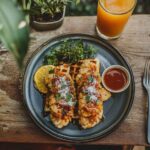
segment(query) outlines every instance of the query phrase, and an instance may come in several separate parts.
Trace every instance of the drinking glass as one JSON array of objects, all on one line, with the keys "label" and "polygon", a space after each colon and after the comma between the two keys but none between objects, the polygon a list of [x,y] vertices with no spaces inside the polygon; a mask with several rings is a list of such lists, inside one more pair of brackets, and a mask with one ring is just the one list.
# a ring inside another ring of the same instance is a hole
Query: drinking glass
[{"label": "drinking glass", "polygon": [[98,1],[97,14],[97,20],[96,29],[99,36],[105,39],[114,39],[120,37],[121,34],[125,26],[128,21],[129,17],[131,16],[134,9],[136,5],[137,0],[100,0]]}]

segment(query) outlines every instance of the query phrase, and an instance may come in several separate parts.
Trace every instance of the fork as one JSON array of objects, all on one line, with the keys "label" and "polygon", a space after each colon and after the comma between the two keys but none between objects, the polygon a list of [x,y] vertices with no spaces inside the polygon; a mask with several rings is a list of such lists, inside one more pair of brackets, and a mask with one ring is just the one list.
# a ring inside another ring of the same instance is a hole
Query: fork
[{"label": "fork", "polygon": [[148,96],[148,108],[147,121],[148,125],[147,123],[147,140],[150,145],[150,59],[149,57],[146,61],[145,65],[144,74],[143,80],[143,84],[147,92]]}]

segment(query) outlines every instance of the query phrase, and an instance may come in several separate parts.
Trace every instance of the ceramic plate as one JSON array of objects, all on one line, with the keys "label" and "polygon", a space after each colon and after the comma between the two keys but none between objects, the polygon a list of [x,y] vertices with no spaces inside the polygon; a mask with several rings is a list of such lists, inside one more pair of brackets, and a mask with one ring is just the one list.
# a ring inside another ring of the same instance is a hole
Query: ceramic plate
[{"label": "ceramic plate", "polygon": [[[101,39],[89,35],[79,34],[70,34],[68,35],[63,35],[52,39],[48,41],[38,48],[36,52],[34,53],[29,61],[25,71],[23,83],[23,87],[24,101],[28,111],[30,115],[36,124],[44,131],[50,135],[63,140],[74,142],[81,142],[90,141],[104,136],[113,131],[121,122],[125,118],[129,111],[133,102],[134,96],[134,79],[133,74],[131,68],[126,61],[116,49],[105,41]],[[51,47],[57,46],[61,43],[66,39],[77,40],[81,40],[85,43],[89,43],[98,49],[96,57],[100,60],[101,64],[101,74],[104,70],[104,69],[112,65],[121,65],[125,67],[130,72],[131,78],[131,83],[128,89],[122,93],[116,94],[112,94],[112,98],[104,103],[104,112],[105,120],[100,123],[94,127],[89,129],[82,129],[78,126],[72,123],[62,129],[56,128],[51,122],[49,116],[43,118],[43,98],[41,94],[34,88],[33,78],[34,74],[38,68],[42,65],[44,57],[50,50]]]}]

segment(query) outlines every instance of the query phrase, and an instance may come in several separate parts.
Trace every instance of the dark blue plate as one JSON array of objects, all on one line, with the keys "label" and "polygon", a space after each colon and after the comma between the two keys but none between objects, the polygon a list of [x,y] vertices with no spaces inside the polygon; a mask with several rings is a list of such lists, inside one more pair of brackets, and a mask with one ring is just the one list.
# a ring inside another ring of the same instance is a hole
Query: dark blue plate
[{"label": "dark blue plate", "polygon": [[[52,39],[48,41],[41,46],[37,50],[32,56],[26,68],[24,76],[23,87],[24,101],[28,111],[30,115],[34,121],[42,130],[51,135],[57,138],[73,142],[81,142],[90,141],[104,136],[113,131],[127,115],[130,109],[133,102],[135,89],[134,84],[134,79],[133,74],[131,68],[126,61],[116,49],[105,41],[101,39],[89,35],[79,34],[71,34],[67,35],[63,35]],[[90,129],[80,129],[79,126],[75,125],[71,123],[66,127],[62,129],[56,128],[50,121],[49,117],[43,117],[42,111],[43,109],[43,99],[41,94],[34,88],[33,77],[35,72],[42,64],[44,56],[50,51],[50,47],[57,46],[66,39],[76,40],[80,39],[86,43],[92,44],[98,51],[96,57],[100,60],[101,64],[101,74],[104,70],[104,69],[112,65],[121,65],[125,67],[130,72],[131,78],[131,83],[128,89],[122,93],[116,94],[112,94],[112,98],[104,103],[104,114],[105,118],[103,122],[100,123],[94,127]]]}]

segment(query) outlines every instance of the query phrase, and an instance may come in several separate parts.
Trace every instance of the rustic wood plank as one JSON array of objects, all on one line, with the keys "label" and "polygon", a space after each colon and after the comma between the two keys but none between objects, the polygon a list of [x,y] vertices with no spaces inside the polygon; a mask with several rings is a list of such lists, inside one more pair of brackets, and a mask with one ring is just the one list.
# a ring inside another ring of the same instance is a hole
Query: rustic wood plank
[{"label": "rustic wood plank", "polygon": [[[88,143],[89,144],[112,144],[116,145],[120,144],[125,145],[147,145],[146,140],[145,128],[146,126],[146,93],[143,88],[141,78],[143,74],[145,61],[146,57],[150,56],[150,15],[136,15],[132,16],[124,32],[120,38],[116,40],[110,41],[113,45],[117,47],[130,64],[133,70],[135,78],[136,88],[135,99],[131,110],[128,116],[121,124],[116,130],[106,137],[99,140]],[[46,134],[37,127],[30,118],[27,113],[23,105],[23,100],[20,87],[19,80],[19,72],[15,62],[10,53],[0,48],[0,142],[12,142],[45,143],[54,143],[52,144],[60,143],[62,144],[67,143],[56,139]],[[33,30],[31,36],[33,37],[30,43],[29,50],[26,60],[30,57],[33,52],[44,42],[51,38],[61,34],[74,33],[85,33],[93,35],[96,35],[95,28],[96,17],[66,17],[64,23],[62,27],[54,31],[42,32],[37,32]]]}]

